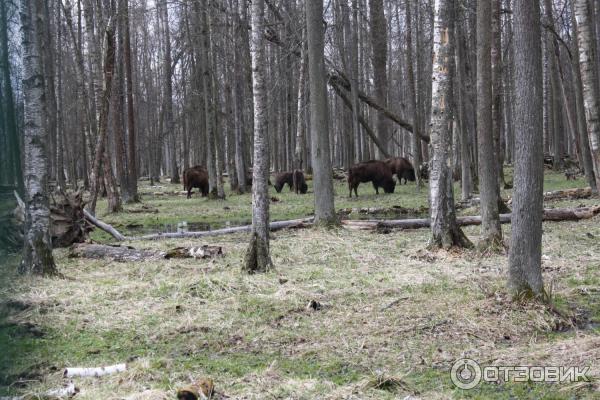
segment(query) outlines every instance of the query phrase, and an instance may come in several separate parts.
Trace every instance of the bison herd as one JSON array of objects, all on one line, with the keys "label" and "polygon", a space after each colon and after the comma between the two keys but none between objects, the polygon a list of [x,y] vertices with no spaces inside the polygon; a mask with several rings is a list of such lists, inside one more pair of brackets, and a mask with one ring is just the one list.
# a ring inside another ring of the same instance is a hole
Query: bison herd
[{"label": "bison herd", "polygon": [[[350,197],[352,197],[352,190],[358,198],[357,189],[360,183],[371,182],[377,194],[379,194],[379,188],[383,189],[385,193],[393,193],[396,183],[393,177],[395,175],[399,183],[416,180],[415,171],[412,165],[406,158],[400,157],[396,158],[389,158],[382,161],[374,160],[358,163],[349,168],[347,176]],[[199,188],[203,197],[207,196],[209,192],[208,171],[204,166],[195,166],[184,170],[183,175],[183,182],[184,188],[187,192],[187,197],[190,198],[193,188]],[[284,172],[276,174],[274,188],[279,194],[284,186],[288,185],[290,190],[298,194],[306,194],[308,188],[303,171],[297,170]],[[246,179],[250,186],[252,183],[252,178],[250,174]]]}]

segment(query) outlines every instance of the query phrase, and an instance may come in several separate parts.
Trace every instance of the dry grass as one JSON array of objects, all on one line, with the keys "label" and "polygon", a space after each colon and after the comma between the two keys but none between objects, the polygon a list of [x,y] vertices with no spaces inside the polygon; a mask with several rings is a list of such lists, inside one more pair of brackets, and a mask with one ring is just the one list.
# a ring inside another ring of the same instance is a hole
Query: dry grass
[{"label": "dry grass", "polygon": [[[0,392],[35,393],[62,385],[62,369],[67,366],[97,366],[128,361],[129,371],[114,376],[75,379],[82,399],[173,399],[176,388],[206,376],[213,378],[219,396],[240,399],[388,399],[411,397],[423,399],[474,398],[596,398],[596,383],[555,386],[530,384],[485,385],[466,393],[453,388],[448,374],[455,359],[467,356],[485,364],[568,365],[592,367],[592,376],[599,376],[600,338],[595,327],[600,321],[600,218],[582,222],[544,223],[543,264],[545,281],[552,290],[554,309],[537,303],[519,304],[510,301],[505,289],[506,254],[483,255],[473,251],[430,252],[424,249],[429,234],[428,230],[396,231],[386,234],[346,230],[305,229],[273,233],[271,248],[276,272],[249,276],[239,272],[248,237],[240,235],[191,240],[130,243],[139,248],[166,249],[177,246],[216,244],[224,246],[225,256],[211,260],[167,260],[131,263],[69,259],[65,250],[56,250],[58,265],[66,279],[17,278],[9,267],[5,268],[0,293]],[[465,229],[471,240],[477,240],[477,226]],[[320,303],[317,311],[306,306],[311,300]],[[511,226],[503,226],[506,237]]]}]

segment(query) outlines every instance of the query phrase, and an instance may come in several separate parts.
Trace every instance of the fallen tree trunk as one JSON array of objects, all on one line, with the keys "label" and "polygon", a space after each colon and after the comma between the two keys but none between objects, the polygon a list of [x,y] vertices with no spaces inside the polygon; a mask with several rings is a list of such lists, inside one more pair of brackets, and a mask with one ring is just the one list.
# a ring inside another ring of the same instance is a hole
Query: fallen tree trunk
[{"label": "fallen tree trunk", "polygon": [[[208,231],[162,233],[146,235],[138,237],[128,237],[127,240],[154,240],[165,239],[188,238],[197,238],[209,236],[213,236],[245,232],[250,232],[252,228],[252,225],[245,225],[236,227],[226,228]],[[301,228],[306,226],[312,224],[313,218],[310,218],[271,222],[269,226],[271,231],[288,228]]]},{"label": "fallen tree trunk", "polygon": [[143,250],[137,249],[130,246],[117,246],[83,243],[85,244],[75,244],[70,248],[69,256],[75,258],[106,259],[108,258],[118,262],[142,261],[163,259],[180,258],[197,258],[205,259],[223,255],[223,250],[221,246],[205,245],[193,247],[178,247],[165,251]]},{"label": "fallen tree trunk", "polygon": [[544,201],[563,199],[578,199],[591,198],[593,195],[591,188],[587,187],[588,188],[578,188],[561,190],[546,192],[544,194]]},{"label": "fallen tree trunk", "polygon": [[75,244],[70,248],[69,257],[78,258],[101,259],[109,258],[115,261],[121,262],[125,262],[147,260],[155,260],[164,258],[165,253],[163,252],[136,249],[128,246],[116,246],[82,243],[84,244]]},{"label": "fallen tree trunk", "polygon": [[63,375],[65,378],[76,377],[97,377],[125,371],[127,370],[127,365],[124,363],[115,365],[103,367],[85,368],[66,368]]},{"label": "fallen tree trunk", "polygon": [[43,393],[37,394],[30,394],[19,396],[0,396],[0,400],[58,400],[62,399],[71,398],[75,396],[79,392],[79,388],[75,387],[74,383],[70,383],[65,387],[49,390]]},{"label": "fallen tree trunk", "polygon": [[96,218],[88,211],[85,209],[83,209],[83,214],[84,212],[85,219],[100,229],[108,233],[112,236],[119,241],[124,241],[126,238],[118,231],[113,227],[111,225],[107,224]]},{"label": "fallen tree trunk", "polygon": [[[341,222],[343,226],[350,229],[365,230],[371,230],[387,228],[412,229],[425,228],[430,228],[430,219],[425,219],[382,220],[345,220]],[[600,205],[576,208],[567,208],[545,209],[543,215],[543,221],[571,221],[575,220],[588,219],[600,214]],[[481,225],[481,216],[462,216],[457,218],[457,224],[460,226],[477,225]],[[500,222],[504,224],[511,222],[511,214],[500,214]]]}]

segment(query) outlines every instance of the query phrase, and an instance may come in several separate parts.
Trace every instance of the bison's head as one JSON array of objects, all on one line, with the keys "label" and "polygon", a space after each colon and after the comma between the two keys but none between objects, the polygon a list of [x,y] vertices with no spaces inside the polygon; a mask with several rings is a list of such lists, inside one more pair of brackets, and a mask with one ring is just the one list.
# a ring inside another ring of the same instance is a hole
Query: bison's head
[{"label": "bison's head", "polygon": [[404,170],[403,177],[409,181],[414,182],[416,179],[414,168],[413,170],[412,168],[405,171]]},{"label": "bison's head", "polygon": [[385,180],[385,182],[383,184],[384,192],[387,193],[394,193],[396,183],[393,178],[388,179],[390,180]]}]

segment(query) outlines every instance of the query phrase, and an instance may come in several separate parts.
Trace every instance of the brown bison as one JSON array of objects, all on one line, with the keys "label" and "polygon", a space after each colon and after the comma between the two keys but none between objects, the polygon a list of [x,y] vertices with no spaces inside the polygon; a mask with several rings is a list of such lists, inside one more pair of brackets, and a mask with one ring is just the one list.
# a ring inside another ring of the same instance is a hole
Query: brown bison
[{"label": "brown bison", "polygon": [[294,190],[296,194],[306,194],[308,188],[303,172],[297,169],[293,171],[293,184]]},{"label": "brown bison", "polygon": [[280,193],[282,189],[287,183],[288,187],[289,185],[290,191],[293,190],[293,173],[288,171],[284,172],[283,172],[276,174],[275,178],[275,182],[274,186],[277,193]]},{"label": "brown bison", "polygon": [[202,193],[202,197],[207,197],[209,190],[208,173],[205,167],[201,166],[196,166],[185,169],[183,173],[183,182],[184,190],[187,190],[187,198],[190,198],[193,188],[199,188],[201,193]]},{"label": "brown bison", "polygon": [[287,184],[289,188],[297,193],[306,194],[308,187],[305,180],[304,174],[299,169],[294,171],[288,171],[279,173],[275,177],[275,182],[274,186],[277,193],[280,193],[284,186]]},{"label": "brown bison", "polygon": [[371,160],[372,161],[363,162],[350,167],[348,174],[349,197],[352,197],[352,190],[354,190],[356,197],[358,197],[357,190],[359,183],[364,182],[372,182],[374,188],[377,194],[379,194],[378,189],[382,187],[385,193],[393,193],[396,185],[390,168],[385,162],[381,161]]},{"label": "brown bison", "polygon": [[389,167],[393,175],[395,174],[398,180],[398,184],[402,184],[402,180],[403,178],[406,185],[408,181],[414,182],[416,180],[415,171],[411,163],[405,158],[401,157],[391,158],[385,160],[385,162]]}]

